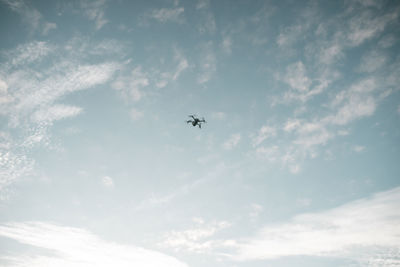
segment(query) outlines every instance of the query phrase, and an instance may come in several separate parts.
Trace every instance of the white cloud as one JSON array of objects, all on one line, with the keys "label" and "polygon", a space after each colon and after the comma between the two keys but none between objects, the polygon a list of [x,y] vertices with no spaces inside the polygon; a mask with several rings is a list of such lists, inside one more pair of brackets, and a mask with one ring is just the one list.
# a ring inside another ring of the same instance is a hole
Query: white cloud
[{"label": "white cloud", "polygon": [[97,30],[101,29],[104,25],[108,23],[108,20],[104,18],[104,12],[106,1],[107,0],[82,0],[80,3],[83,10],[85,14],[89,19],[95,22],[96,30]]},{"label": "white cloud", "polygon": [[195,218],[194,221],[196,226],[190,229],[181,231],[170,231],[164,235],[164,239],[159,245],[163,247],[171,248],[177,251],[185,250],[186,251],[198,253],[204,253],[210,251],[215,247],[218,242],[210,239],[212,237],[220,231],[232,225],[228,222],[224,221],[216,221],[208,223],[205,223],[203,219]]},{"label": "white cloud", "polygon": [[82,112],[82,108],[73,106],[70,106],[58,104],[56,105],[55,105],[39,109],[39,110],[32,114],[32,120],[37,123],[44,122],[50,123],[56,120],[59,120],[64,118],[76,116]]},{"label": "white cloud", "polygon": [[[336,76],[335,72],[330,73],[330,72],[321,74],[321,77],[314,79],[309,78],[306,73],[306,68],[304,64],[300,61],[289,65],[286,69],[286,73],[283,78],[281,78],[283,82],[287,83],[291,89],[287,91],[284,95],[284,100],[288,101],[292,101],[292,100],[305,102],[315,95],[322,93],[325,88],[330,84],[332,78]],[[331,78],[327,78],[328,76],[332,76]]]},{"label": "white cloud", "polygon": [[[152,76],[156,76],[156,80],[155,84],[157,88],[163,88],[168,85],[168,83],[172,81],[176,81],[182,73],[183,72],[189,67],[189,64],[187,59],[179,49],[175,48],[174,49],[174,61],[177,65],[176,64],[175,70],[163,72],[160,74],[156,72],[156,74]],[[173,70],[173,67],[168,68]]]},{"label": "white cloud", "polygon": [[270,147],[262,146],[258,147],[257,146],[256,153],[264,158],[270,162],[274,162],[278,160],[279,159],[280,151],[278,146],[275,145]]},{"label": "white cloud", "polygon": [[118,77],[114,83],[113,81],[112,87],[117,90],[120,91],[123,97],[128,100],[132,100],[136,102],[142,98],[144,94],[141,89],[148,86],[149,84],[148,74],[142,71],[142,68],[139,66],[132,70],[131,75],[127,76],[122,76]]},{"label": "white cloud", "polygon": [[251,220],[253,220],[257,219],[261,213],[262,213],[264,209],[261,205],[256,203],[252,203],[250,206],[250,210],[251,210],[249,214],[249,218],[250,216]]},{"label": "white cloud", "polygon": [[65,267],[69,266],[84,267],[121,266],[119,267],[130,266],[157,267],[171,266],[172,267],[184,267],[188,265],[170,256],[154,251],[130,245],[123,245],[112,242],[108,242],[89,232],[83,229],[56,225],[44,222],[26,222],[24,223],[9,223],[0,225],[0,236],[6,237],[14,240],[20,243],[39,248],[41,250],[26,250],[1,255],[0,258],[6,260],[4,267],[13,266],[30,267],[53,266]]},{"label": "white cloud", "polygon": [[310,86],[312,82],[311,79],[306,76],[306,72],[304,64],[300,61],[292,64],[287,67],[287,72],[285,78],[284,76],[284,81],[288,84],[294,89],[299,91],[302,92],[308,91]]},{"label": "white cloud", "polygon": [[213,116],[211,117],[219,120],[222,120],[226,118],[226,113],[218,111],[219,112],[213,112],[211,116]]},{"label": "white cloud", "polygon": [[374,72],[378,70],[384,66],[387,60],[386,56],[384,54],[377,51],[371,51],[363,56],[359,65],[358,70],[361,72],[365,72],[370,73]]},{"label": "white cloud", "polygon": [[[0,79],[0,104],[6,104],[12,101],[14,101],[8,92],[8,86],[6,82]],[[1,109],[0,111],[0,115],[2,113]]]},{"label": "white cloud", "polygon": [[200,9],[209,8],[210,2],[210,0],[200,0],[197,2],[196,9]]},{"label": "white cloud", "polygon": [[114,187],[114,183],[113,179],[109,176],[104,176],[101,181],[103,185],[103,186],[107,187],[111,188],[109,187]]},{"label": "white cloud", "polygon": [[[59,103],[62,97],[77,91],[88,89],[107,82],[112,78],[115,71],[121,66],[116,62],[108,62],[90,65],[85,64],[81,61],[82,55],[87,56],[86,50],[75,49],[72,55],[66,48],[53,45],[46,42],[39,42],[35,41],[17,47],[5,53],[5,61],[0,66],[0,96],[1,106],[0,113],[3,117],[7,126],[4,129],[6,136],[12,132],[13,137],[6,140],[0,148],[1,182],[2,190],[22,176],[33,173],[35,161],[29,156],[31,148],[39,145],[49,148],[58,148],[51,143],[49,127],[56,121],[64,118],[76,116],[82,112],[82,108]],[[54,57],[50,60],[46,60],[50,55]]]},{"label": "white cloud", "polygon": [[0,0],[9,6],[12,10],[20,15],[26,24],[28,24],[31,29],[31,34],[42,28],[41,31],[43,35],[47,35],[49,31],[56,28],[56,24],[47,22],[44,20],[42,14],[35,8],[31,6],[23,0]]},{"label": "white cloud", "polygon": [[211,34],[215,33],[216,29],[216,22],[213,13],[210,11],[209,6],[210,5],[209,1],[199,1],[196,7],[200,15],[199,20],[197,27],[199,32],[202,33],[207,33]]},{"label": "white cloud", "polygon": [[354,147],[353,145],[352,150],[359,153],[364,151],[365,150],[365,146],[361,146],[357,145],[355,146]]},{"label": "white cloud", "polygon": [[306,207],[310,206],[310,205],[312,201],[311,199],[307,198],[300,198],[296,200],[296,204],[299,206],[304,207]]},{"label": "white cloud", "polygon": [[133,120],[135,121],[141,119],[143,116],[144,115],[142,111],[137,111],[139,110],[132,108],[134,109],[131,109],[130,115]]},{"label": "white cloud", "polygon": [[152,11],[149,16],[163,23],[171,21],[174,22],[182,23],[183,22],[183,18],[184,8],[182,7],[178,7],[176,8],[165,8],[157,9]]},{"label": "white cloud", "polygon": [[237,248],[237,253],[232,255],[233,259],[241,261],[269,259],[273,259],[291,256],[298,256],[337,257],[355,260],[368,266],[396,266],[400,264],[399,254],[400,248],[400,213],[400,187],[377,194],[371,198],[357,200],[330,210],[314,213],[301,214],[286,223],[265,225],[256,236],[234,242],[230,245]]},{"label": "white cloud", "polygon": [[208,43],[203,45],[202,50],[199,66],[200,72],[198,75],[197,80],[199,84],[202,84],[208,82],[212,77],[215,73],[217,69],[216,64],[217,64],[216,59],[215,53],[212,49],[212,44],[213,43],[209,42]]},{"label": "white cloud", "polygon": [[335,99],[333,100],[332,105],[336,106],[342,104],[335,115],[331,115],[326,117],[322,121],[333,124],[342,125],[348,124],[350,122],[361,117],[368,116],[372,115],[375,111],[376,107],[376,101],[372,93],[377,87],[375,79],[371,78],[367,78],[353,85],[347,90],[343,91],[336,95]]},{"label": "white cloud", "polygon": [[43,35],[47,35],[49,32],[50,31],[57,28],[57,25],[54,23],[50,23],[46,22],[45,24],[44,22],[42,33]]},{"label": "white cloud", "polygon": [[228,140],[226,140],[223,144],[223,148],[227,150],[230,150],[237,146],[241,138],[241,135],[238,133],[231,135]]},{"label": "white cloud", "polygon": [[297,41],[301,35],[305,30],[305,27],[302,25],[300,24],[292,26],[288,27],[286,27],[278,36],[276,42],[280,47],[283,47],[291,45]]},{"label": "white cloud", "polygon": [[15,152],[11,150],[13,145],[11,141],[1,140],[0,145],[1,145],[0,150],[0,199],[3,198],[3,194],[6,187],[8,186],[20,177],[29,174],[31,174],[34,166],[35,161],[29,158],[25,155],[19,152],[15,151]]},{"label": "white cloud", "polygon": [[343,57],[343,53],[342,51],[343,47],[339,44],[337,43],[333,43],[335,44],[332,44],[328,47],[321,50],[319,57],[320,62],[321,62],[328,65],[333,63],[339,58]]},{"label": "white cloud", "polygon": [[298,128],[300,125],[301,124],[299,119],[289,119],[286,123],[284,127],[284,129],[286,132],[290,132]]},{"label": "white cloud", "polygon": [[8,70],[14,68],[27,67],[25,66],[35,62],[40,62],[41,60],[55,51],[55,47],[47,42],[41,41],[34,41],[29,43],[17,46],[16,48],[10,51],[7,51],[6,55],[8,60],[5,65]]},{"label": "white cloud", "polygon": [[115,71],[118,67],[118,65],[114,63],[106,63],[95,65],[89,65],[73,66],[70,62],[65,62],[64,68],[60,71],[57,66],[53,71],[52,76],[47,77],[42,81],[38,80],[31,76],[30,72],[17,72],[10,75],[8,82],[9,86],[18,89],[13,97],[19,101],[16,104],[16,109],[21,110],[31,110],[34,108],[44,105],[49,105],[63,95],[76,91],[90,88],[96,85],[106,83],[112,76]]},{"label": "white cloud", "polygon": [[263,125],[259,131],[257,136],[253,138],[253,146],[257,146],[261,144],[262,142],[268,138],[276,136],[276,128],[268,125]]},{"label": "white cloud", "polygon": [[397,38],[392,35],[388,35],[384,36],[378,43],[378,47],[379,46],[383,48],[389,48],[391,47],[398,41]]},{"label": "white cloud", "polygon": [[231,54],[232,52],[232,40],[230,36],[227,36],[223,38],[221,45],[223,51],[227,54]]},{"label": "white cloud", "polygon": [[175,72],[172,77],[172,80],[177,80],[181,73],[189,67],[188,61],[187,60],[184,56],[179,50],[175,49],[175,61],[179,62]]},{"label": "white cloud", "polygon": [[317,122],[311,122],[304,123],[296,130],[298,135],[294,143],[306,147],[310,147],[315,145],[326,144],[326,143],[329,139],[333,137],[333,134],[327,130],[323,122],[315,121]]},{"label": "white cloud", "polygon": [[362,44],[366,40],[374,38],[380,34],[385,29],[386,25],[393,21],[397,19],[398,15],[398,12],[388,13],[381,16],[374,17],[371,12],[366,11],[362,13],[355,15],[349,22],[349,29],[347,34],[347,38],[351,46],[358,46]]}]

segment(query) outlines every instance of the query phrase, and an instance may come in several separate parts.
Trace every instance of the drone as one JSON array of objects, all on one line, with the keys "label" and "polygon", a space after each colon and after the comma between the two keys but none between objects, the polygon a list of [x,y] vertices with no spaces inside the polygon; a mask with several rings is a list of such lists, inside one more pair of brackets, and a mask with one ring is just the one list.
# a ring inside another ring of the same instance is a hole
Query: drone
[{"label": "drone", "polygon": [[206,123],[205,119],[204,118],[200,119],[195,116],[197,115],[191,115],[187,116],[193,119],[191,119],[186,121],[187,123],[191,123],[193,125],[191,126],[196,126],[198,125],[200,129],[201,127],[201,123]]}]

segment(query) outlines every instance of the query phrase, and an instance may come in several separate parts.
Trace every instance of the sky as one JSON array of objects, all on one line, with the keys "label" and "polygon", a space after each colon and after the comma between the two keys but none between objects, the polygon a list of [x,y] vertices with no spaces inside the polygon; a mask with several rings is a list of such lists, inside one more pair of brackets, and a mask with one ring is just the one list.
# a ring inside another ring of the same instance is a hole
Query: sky
[{"label": "sky", "polygon": [[[133,1],[123,0],[80,0],[68,1],[0,0],[0,267],[76,266],[208,267],[359,266],[400,266],[400,2],[395,0],[312,0],[308,1],[172,0]],[[186,123],[192,113],[207,120],[200,129]]]}]

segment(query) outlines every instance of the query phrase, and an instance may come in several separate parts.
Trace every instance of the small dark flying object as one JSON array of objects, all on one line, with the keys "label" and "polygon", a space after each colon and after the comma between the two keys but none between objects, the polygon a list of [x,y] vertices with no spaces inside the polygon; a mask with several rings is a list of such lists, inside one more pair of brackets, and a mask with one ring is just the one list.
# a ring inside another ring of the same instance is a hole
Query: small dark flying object
[{"label": "small dark flying object", "polygon": [[191,123],[193,127],[194,126],[199,126],[200,129],[201,127],[201,123],[206,123],[205,119],[204,118],[200,119],[195,116],[197,115],[191,115],[187,116],[193,119],[191,119],[186,121],[187,123]]}]

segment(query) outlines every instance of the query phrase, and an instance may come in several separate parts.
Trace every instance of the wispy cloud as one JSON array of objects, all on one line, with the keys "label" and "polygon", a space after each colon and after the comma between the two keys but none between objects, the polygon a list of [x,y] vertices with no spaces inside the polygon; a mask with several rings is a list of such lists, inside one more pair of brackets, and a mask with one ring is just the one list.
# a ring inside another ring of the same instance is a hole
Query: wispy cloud
[{"label": "wispy cloud", "polygon": [[323,90],[327,88],[336,75],[334,72],[330,73],[323,73],[317,78],[311,78],[307,76],[306,66],[300,61],[295,63],[290,64],[286,69],[286,74],[280,79],[290,86],[290,90],[286,91],[283,97],[284,101],[298,101],[305,102],[309,100],[310,98],[323,92]]},{"label": "wispy cloud", "polygon": [[399,13],[396,11],[382,15],[383,16],[376,16],[372,13],[366,10],[365,12],[358,14],[352,18],[349,22],[349,30],[347,33],[347,38],[351,46],[357,46],[361,44],[365,41],[373,38],[379,35],[385,28],[389,23],[397,19]]},{"label": "wispy cloud", "polygon": [[238,241],[233,245],[237,250],[237,254],[232,254],[232,258],[239,261],[260,260],[303,255],[321,257],[337,257],[354,260],[369,266],[397,266],[400,262],[399,255],[400,245],[400,216],[398,212],[400,208],[400,187],[376,194],[371,198],[357,200],[330,210],[314,213],[301,214],[289,221],[265,226],[260,230],[256,236]]},{"label": "wispy cloud", "polygon": [[[30,149],[36,146],[52,147],[49,128],[58,120],[69,118],[79,115],[84,110],[80,107],[61,103],[61,98],[77,91],[85,90],[110,81],[115,71],[121,66],[117,62],[104,62],[96,64],[86,64],[81,61],[82,54],[89,58],[84,48],[81,52],[78,48],[71,54],[69,48],[80,43],[72,44],[65,47],[43,42],[34,41],[17,47],[4,54],[6,59],[0,66],[0,97],[2,104],[0,113],[4,118],[7,126],[3,130],[5,135],[10,137],[1,141],[4,145],[0,147],[1,160],[2,186],[3,188],[16,180],[17,178],[32,173],[35,161],[28,156]],[[14,137],[9,136],[12,131]]]},{"label": "wispy cloud", "polygon": [[219,241],[215,242],[211,238],[220,231],[231,226],[230,222],[222,221],[215,221],[207,223],[201,218],[194,218],[195,226],[189,229],[181,231],[173,231],[167,232],[164,236],[163,241],[159,245],[162,247],[171,248],[177,251],[181,251],[181,250],[198,253],[203,253],[210,252],[216,245]]},{"label": "wispy cloud", "polygon": [[96,30],[97,30],[101,29],[104,25],[108,23],[108,21],[105,17],[104,12],[106,5],[106,0],[82,0],[80,3],[83,10],[88,19],[94,21],[95,23]]},{"label": "wispy cloud", "polygon": [[108,242],[104,240],[84,229],[62,226],[45,222],[25,222],[23,223],[9,223],[0,225],[0,236],[9,238],[21,243],[41,249],[42,250],[29,250],[22,252],[3,251],[0,259],[6,260],[3,266],[30,266],[34,267],[45,266],[68,266],[97,267],[114,265],[119,266],[134,266],[155,267],[159,266],[184,267],[188,265],[170,256],[154,251],[131,245],[123,245],[112,242]]},{"label": "wispy cloud", "polygon": [[35,8],[31,6],[23,0],[0,0],[7,4],[12,10],[20,15],[25,23],[30,27],[32,33],[40,30],[42,35],[47,35],[49,31],[57,28],[56,24],[45,21],[42,14]]},{"label": "wispy cloud", "polygon": [[375,50],[369,52],[362,57],[360,64],[358,68],[358,71],[363,72],[372,73],[380,69],[384,66],[387,61],[387,59],[384,53]]},{"label": "wispy cloud", "polygon": [[141,119],[144,115],[144,113],[143,112],[136,109],[132,108],[130,114],[131,118],[135,121]]},{"label": "wispy cloud", "polygon": [[200,72],[197,78],[197,80],[199,84],[203,84],[209,81],[215,73],[217,69],[217,62],[215,54],[213,50],[213,46],[212,42],[208,42],[208,43],[202,45],[202,51],[201,56],[198,68],[199,68]]},{"label": "wispy cloud", "polygon": [[145,94],[142,90],[142,88],[147,87],[150,82],[147,73],[142,70],[141,66],[137,66],[131,71],[130,75],[124,75],[119,77],[113,82],[112,87],[120,92],[126,100],[132,100],[136,102],[140,100]]},{"label": "wispy cloud", "polygon": [[101,180],[102,185],[106,187],[110,188],[114,187],[114,180],[109,176],[104,176]]},{"label": "wispy cloud", "polygon": [[322,121],[325,122],[338,125],[345,125],[354,120],[363,117],[372,115],[375,111],[377,104],[374,96],[372,95],[377,88],[376,80],[373,78],[367,78],[354,84],[348,89],[344,90],[337,94],[335,98],[332,102],[332,106],[340,106],[336,114],[325,117]]},{"label": "wispy cloud", "polygon": [[32,116],[32,121],[36,123],[42,123],[40,122],[50,123],[54,121],[59,120],[64,118],[76,116],[82,112],[82,108],[79,107],[58,104],[51,106],[39,109],[39,110],[35,112]]},{"label": "wispy cloud", "polygon": [[184,23],[184,18],[183,16],[184,12],[184,8],[182,7],[177,7],[173,8],[166,8],[156,9],[149,13],[148,16],[149,17],[159,21],[163,23],[170,22]]},{"label": "wispy cloud", "polygon": [[234,149],[232,148],[236,147],[239,142],[241,138],[241,135],[238,133],[234,134],[232,134],[222,145],[224,149],[229,150]]},{"label": "wispy cloud", "polygon": [[355,145],[357,146],[354,146],[353,145],[352,150],[358,153],[363,152],[365,150],[365,146]]},{"label": "wispy cloud", "polygon": [[265,140],[270,137],[272,137],[276,136],[276,128],[272,126],[266,125],[265,125],[261,127],[261,128],[258,132],[257,137],[256,135],[253,139],[253,146],[257,146],[259,145]]}]

